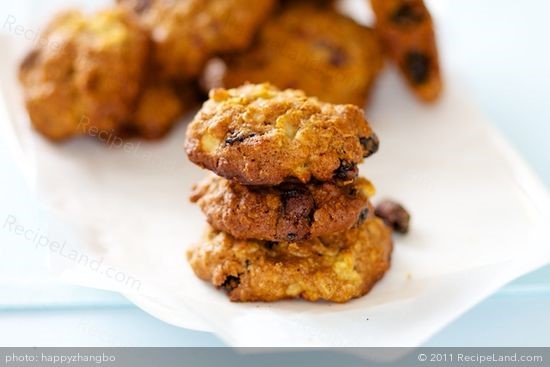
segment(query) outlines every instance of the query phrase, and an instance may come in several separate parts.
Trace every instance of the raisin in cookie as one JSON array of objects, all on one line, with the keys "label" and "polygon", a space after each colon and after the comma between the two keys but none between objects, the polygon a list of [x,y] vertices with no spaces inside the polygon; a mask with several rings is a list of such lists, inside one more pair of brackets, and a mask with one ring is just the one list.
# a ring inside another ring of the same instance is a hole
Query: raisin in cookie
[{"label": "raisin in cookie", "polygon": [[365,119],[361,109],[352,105],[337,105],[321,102],[315,98],[309,98],[301,90],[280,90],[268,84],[248,84],[235,89],[215,89],[210,92],[210,97],[188,127],[185,146],[190,161],[219,175],[246,185],[276,185],[295,178],[304,183],[314,179],[322,181],[352,182],[357,176],[357,164],[378,150],[378,140]]},{"label": "raisin in cookie", "polygon": [[198,76],[207,60],[216,54],[244,49],[249,45],[257,28],[269,12],[276,0],[182,0],[178,1],[168,0],[118,0],[118,2],[130,8],[141,20],[143,25],[150,31],[154,49],[154,58],[163,76],[172,79],[186,79]]},{"label": "raisin in cookie", "polygon": [[374,218],[345,232],[302,242],[269,242],[254,240],[238,240],[223,232],[208,229],[201,244],[189,250],[188,257],[191,266],[198,277],[226,290],[231,301],[273,301],[290,298],[302,298],[309,301],[326,300],[336,302],[346,302],[367,293],[389,268],[392,248],[391,230],[379,219]]},{"label": "raisin in cookie", "polygon": [[379,40],[374,31],[357,23],[329,7],[320,7],[311,2],[285,7],[263,26],[253,47],[244,52],[226,57],[226,70],[222,80],[222,87],[236,87],[247,81],[254,83],[269,82],[280,88],[291,88],[303,90],[307,95],[318,97],[320,100],[333,103],[350,103],[363,107],[366,103],[367,97],[383,65],[383,55]]},{"label": "raisin in cookie", "polygon": [[433,23],[429,12],[422,0],[370,0],[376,17],[376,29],[390,58],[396,62],[408,84],[419,98],[425,101],[432,101],[438,98],[442,89],[442,84]]},{"label": "raisin in cookie", "polygon": [[270,241],[298,241],[344,231],[368,218],[375,213],[368,200],[374,193],[374,187],[368,180],[361,178],[348,185],[340,186],[328,182],[302,183],[285,183],[272,187],[246,186],[212,175],[195,187],[190,200],[198,203],[211,225],[217,230],[223,231],[239,239],[251,238]]},{"label": "raisin in cookie", "polygon": [[28,54],[21,64],[19,76],[23,88],[26,104],[33,126],[44,135],[53,140],[61,140],[76,135],[87,134],[89,128],[101,131],[115,131],[121,122],[129,118],[134,108],[134,104],[139,95],[148,51],[148,37],[129,13],[116,8],[104,11],[88,16],[76,11],[67,11],[55,17],[42,34],[39,46]]}]

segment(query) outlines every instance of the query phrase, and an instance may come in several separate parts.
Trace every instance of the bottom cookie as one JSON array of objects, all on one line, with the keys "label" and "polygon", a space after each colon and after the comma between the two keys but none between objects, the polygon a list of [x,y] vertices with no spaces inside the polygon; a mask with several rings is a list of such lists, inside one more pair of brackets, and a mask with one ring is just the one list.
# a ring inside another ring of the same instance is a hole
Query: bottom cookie
[{"label": "bottom cookie", "polygon": [[201,244],[189,250],[188,259],[196,275],[203,280],[211,281],[216,287],[225,288],[231,301],[273,301],[291,298],[302,298],[309,301],[326,300],[341,303],[366,294],[389,268],[392,248],[391,230],[378,218],[373,218],[345,232],[301,242],[274,242],[251,240],[238,240],[227,234],[209,228]]}]

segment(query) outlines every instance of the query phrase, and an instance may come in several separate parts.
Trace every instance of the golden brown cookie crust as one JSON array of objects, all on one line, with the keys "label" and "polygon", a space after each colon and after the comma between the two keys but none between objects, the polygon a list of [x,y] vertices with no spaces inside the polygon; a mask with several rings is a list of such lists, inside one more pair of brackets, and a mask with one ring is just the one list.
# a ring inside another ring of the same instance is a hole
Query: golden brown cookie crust
[{"label": "golden brown cookie crust", "polygon": [[365,119],[362,109],[352,105],[335,105],[321,102],[315,98],[307,98],[303,92],[295,90],[280,90],[268,84],[248,84],[235,89],[217,89],[211,91],[210,97],[188,127],[185,146],[187,154],[191,161],[224,177],[249,185],[277,185],[294,177],[305,184],[311,180],[350,182],[357,177],[357,164],[378,149],[378,140]]},{"label": "golden brown cookie crust", "polygon": [[198,277],[226,290],[231,301],[263,301],[267,302],[290,298],[302,298],[309,301],[324,300],[336,302],[346,302],[367,293],[389,268],[392,248],[391,230],[379,219],[373,218],[361,225],[342,233],[303,242],[284,242],[278,243],[250,240],[238,240],[224,233],[209,228],[201,244],[189,250],[188,257],[191,266]]},{"label": "golden brown cookie crust", "polygon": [[223,231],[239,239],[246,239],[250,238],[269,241],[298,241],[344,231],[373,215],[374,211],[368,200],[374,193],[374,187],[368,180],[361,178],[348,185],[340,186],[326,182],[319,182],[306,184],[296,183],[284,183],[275,187],[245,186],[211,174],[201,183],[194,187],[191,200],[199,205],[206,216],[209,223],[217,230]]},{"label": "golden brown cookie crust", "polygon": [[376,29],[390,58],[396,62],[410,87],[419,98],[427,102],[436,100],[442,92],[442,82],[433,22],[430,14],[423,0],[370,0],[376,17]]},{"label": "golden brown cookie crust", "polygon": [[198,76],[207,60],[213,56],[225,52],[241,50],[249,45],[259,24],[263,21],[270,11],[274,4],[275,0],[183,0],[179,1],[163,0],[118,0],[118,2],[132,9],[139,17],[146,28],[150,31],[154,46],[154,57],[163,75],[168,78],[185,79]]},{"label": "golden brown cookie crust", "polygon": [[317,97],[323,101],[342,104],[349,103],[363,107],[371,88],[381,69],[383,63],[382,50],[377,36],[373,30],[357,23],[333,9],[316,5],[312,2],[302,2],[284,7],[262,27],[253,47],[242,53],[226,57],[227,68],[223,81],[224,87],[236,87],[246,82],[258,83],[269,82],[282,89],[290,88],[303,90],[307,95]]},{"label": "golden brown cookie crust", "polygon": [[120,9],[115,8],[100,12],[91,16],[86,16],[77,11],[69,11],[59,14],[47,27],[41,38],[40,47],[30,52],[21,64],[19,77],[23,87],[27,109],[34,127],[45,136],[53,140],[61,140],[76,135],[88,134],[87,127],[92,126],[98,130],[115,131],[120,121],[126,120],[132,112],[134,103],[138,95],[148,51],[148,42],[146,34],[133,19],[133,17]]}]

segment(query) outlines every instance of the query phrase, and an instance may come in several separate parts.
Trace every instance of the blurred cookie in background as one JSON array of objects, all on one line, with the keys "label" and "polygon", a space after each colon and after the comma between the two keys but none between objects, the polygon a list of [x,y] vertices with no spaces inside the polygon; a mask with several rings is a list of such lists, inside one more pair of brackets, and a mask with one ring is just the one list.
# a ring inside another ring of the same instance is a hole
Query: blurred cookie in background
[{"label": "blurred cookie in background", "polygon": [[318,7],[335,7],[339,1],[340,0],[279,0],[279,6],[282,7],[290,6],[302,3],[305,4],[312,5]]},{"label": "blurred cookie in background", "polygon": [[179,1],[165,0],[118,0],[119,3],[132,10],[139,18],[144,26],[149,30],[153,43],[154,60],[159,68],[163,77],[173,79],[187,79],[197,77],[202,71],[205,64],[210,58],[219,54],[241,50],[249,46],[260,23],[264,20],[275,4],[275,0],[183,0]]},{"label": "blurred cookie in background", "polygon": [[170,130],[181,117],[195,107],[199,105],[199,99],[197,95],[197,88],[193,83],[177,84],[164,81],[152,81],[145,84],[135,105],[134,112],[129,120],[120,128],[120,135],[128,137],[137,137],[147,139],[156,139],[161,138],[169,132]]},{"label": "blurred cookie in background", "polygon": [[433,21],[427,8],[422,0],[371,0],[372,7],[376,18],[376,30],[380,37],[387,55],[397,64],[408,84],[416,95],[422,100],[428,102],[436,100],[441,93],[442,87],[441,75]]},{"label": "blurred cookie in background", "polygon": [[92,15],[85,15],[78,11],[67,11],[60,14],[51,21],[41,36],[40,46],[29,53],[20,65],[19,77],[23,87],[26,105],[33,125],[36,129],[51,140],[59,141],[76,135],[88,135],[90,127],[98,131],[116,131],[121,121],[128,119],[134,109],[133,105],[138,97],[147,61],[148,45],[147,35],[133,19],[131,15],[115,7]]},{"label": "blurred cookie in background", "polygon": [[[208,88],[219,86],[236,87],[248,81],[254,83],[269,82],[280,88],[292,88],[304,90],[308,95],[315,96],[323,101],[342,104],[348,103],[360,106],[365,105],[368,94],[383,64],[382,51],[375,33],[372,29],[359,24],[329,7],[320,7],[301,0],[298,4],[282,7],[260,30],[258,36],[253,45],[245,52],[231,55],[224,58],[226,65],[221,77],[219,64],[213,72],[209,66],[204,77]],[[207,85],[213,81],[219,85]],[[219,73],[213,77],[207,74]]]}]

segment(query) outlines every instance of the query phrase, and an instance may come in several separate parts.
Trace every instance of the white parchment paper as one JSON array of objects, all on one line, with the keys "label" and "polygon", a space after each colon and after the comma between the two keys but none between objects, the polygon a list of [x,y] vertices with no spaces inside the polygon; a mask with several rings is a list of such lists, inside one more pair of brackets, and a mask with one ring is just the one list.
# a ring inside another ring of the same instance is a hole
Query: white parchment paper
[{"label": "white parchment paper", "polygon": [[509,281],[550,261],[550,241],[543,227],[550,223],[548,193],[524,163],[468,100],[466,90],[459,85],[460,75],[449,70],[445,94],[439,103],[429,107],[418,103],[405,88],[393,70],[387,70],[379,82],[366,115],[382,141],[380,151],[361,166],[361,173],[375,183],[379,198],[390,197],[401,201],[412,212],[412,230],[406,237],[397,236],[391,269],[369,295],[343,305],[289,301],[267,304],[252,303],[246,304],[230,303],[223,293],[196,278],[185,260],[185,249],[200,239],[205,220],[198,208],[190,204],[187,198],[192,184],[206,174],[188,161],[183,151],[184,121],[164,140],[157,143],[127,141],[121,146],[105,145],[90,139],[78,139],[62,145],[50,144],[30,129],[15,76],[16,62],[27,45],[11,35],[0,39],[6,57],[0,60],[2,100],[0,105],[2,137],[13,149],[14,155],[42,201],[59,220],[62,236],[70,238],[63,253],[52,254],[52,269],[68,282],[122,292],[144,310],[165,321],[179,326],[213,332],[234,346],[417,346],[449,322]]}]

